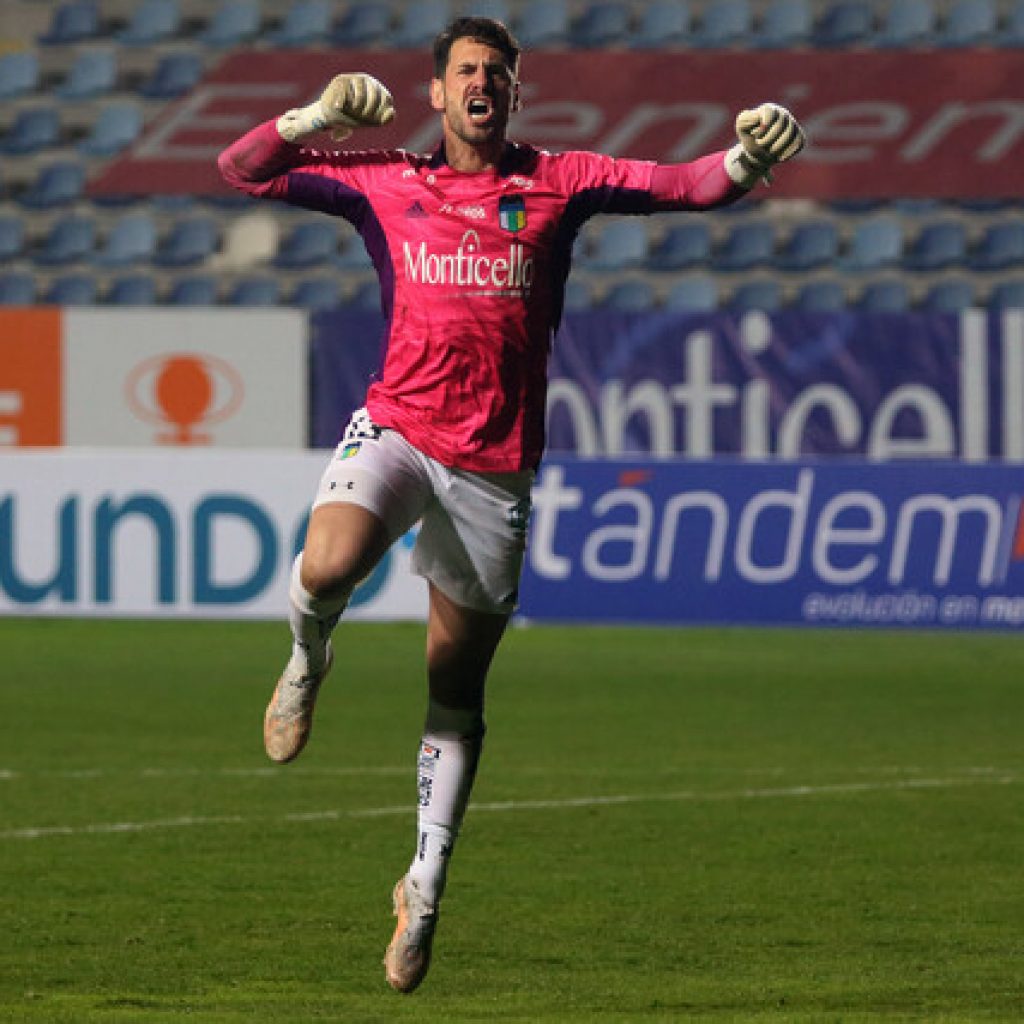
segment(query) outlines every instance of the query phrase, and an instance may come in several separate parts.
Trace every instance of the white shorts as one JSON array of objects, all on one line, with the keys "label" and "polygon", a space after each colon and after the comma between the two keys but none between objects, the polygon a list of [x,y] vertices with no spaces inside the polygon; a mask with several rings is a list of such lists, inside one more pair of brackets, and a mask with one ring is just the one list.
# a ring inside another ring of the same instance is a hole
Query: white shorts
[{"label": "white shorts", "polygon": [[497,614],[509,614],[516,606],[530,511],[533,473],[481,474],[447,467],[414,448],[399,432],[373,424],[364,408],[356,412],[321,479],[313,508],[332,502],[349,502],[367,509],[383,520],[394,542],[419,520],[423,521],[412,555],[412,568],[461,606]]}]

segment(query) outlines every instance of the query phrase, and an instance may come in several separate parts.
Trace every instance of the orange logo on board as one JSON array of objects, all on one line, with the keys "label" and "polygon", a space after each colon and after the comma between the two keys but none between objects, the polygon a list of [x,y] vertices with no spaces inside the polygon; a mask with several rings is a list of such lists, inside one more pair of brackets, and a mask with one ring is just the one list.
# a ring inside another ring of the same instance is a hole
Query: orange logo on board
[{"label": "orange logo on board", "polygon": [[56,446],[62,444],[62,389],[61,312],[56,309],[8,309],[0,312],[0,448],[7,446]]}]

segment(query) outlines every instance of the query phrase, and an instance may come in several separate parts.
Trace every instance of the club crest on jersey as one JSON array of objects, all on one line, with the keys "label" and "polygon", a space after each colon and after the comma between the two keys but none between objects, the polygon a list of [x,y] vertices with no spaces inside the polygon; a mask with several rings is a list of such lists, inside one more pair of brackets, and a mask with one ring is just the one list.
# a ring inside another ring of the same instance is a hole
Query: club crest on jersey
[{"label": "club crest on jersey", "polygon": [[499,222],[502,229],[511,232],[517,232],[523,230],[526,226],[526,212],[524,199],[520,196],[508,196],[499,198]]},{"label": "club crest on jersey", "polygon": [[345,445],[342,450],[339,457],[342,461],[353,457],[357,454],[361,447],[361,442],[352,442]]}]

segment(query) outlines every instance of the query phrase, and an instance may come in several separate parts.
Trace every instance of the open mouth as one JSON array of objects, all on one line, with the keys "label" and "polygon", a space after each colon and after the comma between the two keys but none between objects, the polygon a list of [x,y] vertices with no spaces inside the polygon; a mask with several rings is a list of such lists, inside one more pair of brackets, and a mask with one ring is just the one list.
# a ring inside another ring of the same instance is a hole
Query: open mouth
[{"label": "open mouth", "polygon": [[476,96],[469,99],[466,108],[470,121],[476,124],[483,124],[489,121],[494,111],[493,104],[489,98],[481,96]]}]

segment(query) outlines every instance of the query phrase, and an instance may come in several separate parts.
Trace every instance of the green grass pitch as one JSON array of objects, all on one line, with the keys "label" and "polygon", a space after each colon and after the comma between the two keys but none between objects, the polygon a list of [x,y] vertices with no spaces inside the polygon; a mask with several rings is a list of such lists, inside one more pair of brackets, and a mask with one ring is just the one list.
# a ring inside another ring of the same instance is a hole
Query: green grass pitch
[{"label": "green grass pitch", "polygon": [[424,704],[421,625],[342,625],[337,668],[323,691],[311,745],[297,764],[280,769],[265,762],[260,737],[263,708],[287,649],[284,625],[9,620],[0,621],[4,741],[0,759],[0,1022],[64,1022],[484,1022],[554,1024],[665,1021],[1024,1021],[1024,638],[1015,636],[726,630],[528,628],[511,630],[491,673],[485,758],[452,870],[430,977],[411,998],[387,990],[380,961],[392,927],[388,892],[412,855],[415,751]]}]

